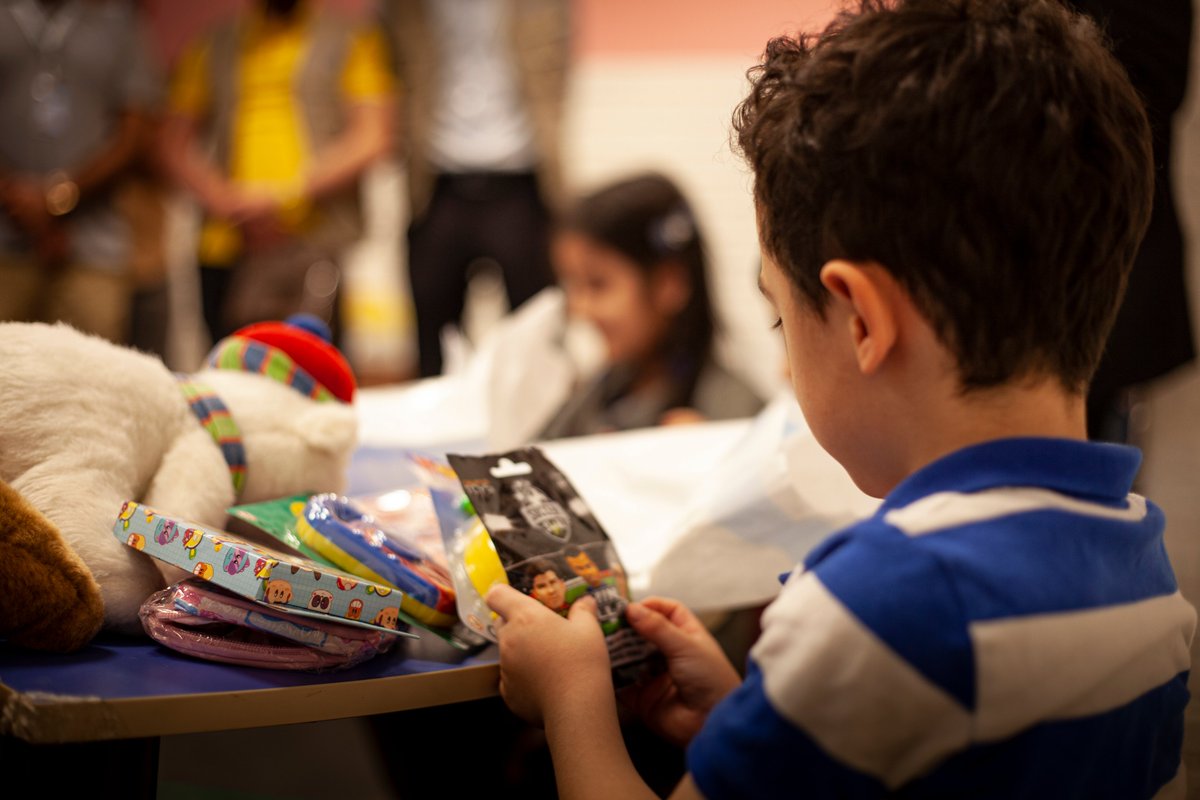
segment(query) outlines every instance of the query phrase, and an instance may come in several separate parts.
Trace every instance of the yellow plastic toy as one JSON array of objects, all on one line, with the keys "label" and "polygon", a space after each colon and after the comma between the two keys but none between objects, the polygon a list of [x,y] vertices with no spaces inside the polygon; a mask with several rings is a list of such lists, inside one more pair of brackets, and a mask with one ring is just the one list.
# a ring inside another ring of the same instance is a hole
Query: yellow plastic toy
[{"label": "yellow plastic toy", "polygon": [[481,598],[486,596],[491,587],[499,583],[508,584],[508,578],[491,537],[477,515],[473,518],[471,531],[467,534],[468,539],[463,551],[463,560],[466,572],[473,586]]}]

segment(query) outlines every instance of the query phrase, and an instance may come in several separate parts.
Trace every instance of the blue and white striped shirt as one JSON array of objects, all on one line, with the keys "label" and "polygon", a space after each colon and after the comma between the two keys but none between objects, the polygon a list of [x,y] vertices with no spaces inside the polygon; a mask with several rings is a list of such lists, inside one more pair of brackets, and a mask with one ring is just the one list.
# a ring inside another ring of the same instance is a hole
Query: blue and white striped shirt
[{"label": "blue and white striped shirt", "polygon": [[716,707],[688,751],[689,769],[705,797],[872,797],[893,793],[907,797],[1136,798],[1183,796],[1180,763],[1189,651],[1197,614],[1179,592],[1163,543],[1162,510],[1130,491],[1141,457],[1134,448],[1067,440],[1004,439],[966,448],[923,468],[896,487],[874,516],[826,539],[791,576],[765,613],[743,685]]}]

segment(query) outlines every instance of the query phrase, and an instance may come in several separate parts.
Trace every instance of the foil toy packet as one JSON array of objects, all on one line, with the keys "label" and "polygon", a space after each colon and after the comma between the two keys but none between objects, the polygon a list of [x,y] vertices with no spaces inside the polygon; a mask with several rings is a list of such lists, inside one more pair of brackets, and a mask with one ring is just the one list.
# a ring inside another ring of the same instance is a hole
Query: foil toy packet
[{"label": "foil toy packet", "polygon": [[654,669],[654,649],[628,626],[623,614],[630,597],[625,572],[613,545],[594,514],[560,470],[538,448],[528,447],[501,454],[477,456],[448,454],[448,460],[461,485],[461,493],[457,499],[444,486],[431,488],[452,564],[451,571],[459,598],[459,614],[471,628],[494,640],[494,616],[481,600],[493,583],[506,582],[564,616],[572,604],[584,595],[593,597],[610,656],[615,684],[619,687],[642,681]]}]

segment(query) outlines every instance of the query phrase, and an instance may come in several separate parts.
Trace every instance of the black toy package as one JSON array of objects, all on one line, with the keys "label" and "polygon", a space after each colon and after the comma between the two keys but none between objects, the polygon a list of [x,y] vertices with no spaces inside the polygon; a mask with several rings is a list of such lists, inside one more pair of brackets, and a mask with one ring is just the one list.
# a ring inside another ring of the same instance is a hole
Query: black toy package
[{"label": "black toy package", "polygon": [[615,685],[619,688],[642,680],[656,667],[655,650],[629,627],[623,614],[630,597],[624,569],[609,538],[582,498],[558,468],[538,448],[528,447],[502,454],[478,456],[448,454],[448,459],[484,532],[465,525],[463,543],[451,549],[465,552],[467,570],[480,590],[486,588],[478,581],[481,538],[486,550],[494,550],[507,582],[563,616],[575,600],[589,594],[594,598],[609,652]]}]

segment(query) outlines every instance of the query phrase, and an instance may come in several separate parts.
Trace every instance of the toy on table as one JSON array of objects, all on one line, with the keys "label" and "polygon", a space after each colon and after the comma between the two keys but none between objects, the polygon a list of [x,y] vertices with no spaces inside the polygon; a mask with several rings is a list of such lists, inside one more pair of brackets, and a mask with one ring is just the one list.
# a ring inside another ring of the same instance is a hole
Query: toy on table
[{"label": "toy on table", "polygon": [[[437,456],[421,451],[392,449],[386,461],[376,461],[373,491],[353,494],[349,498],[379,525],[390,538],[396,539],[443,567],[448,565],[440,532],[439,524],[424,476],[432,470],[449,469]],[[377,448],[360,448],[355,453],[351,468],[351,484],[356,482],[355,471],[364,461],[364,449],[368,451],[365,460],[379,459],[381,450]],[[381,477],[387,475],[387,484],[380,485]]]},{"label": "toy on table", "polygon": [[[229,513],[313,562],[395,590],[400,620],[428,630],[456,648],[468,650],[486,643],[461,623],[455,612],[455,591],[440,544],[433,553],[424,544],[433,535],[440,535],[427,491],[412,486],[413,496],[429,503],[427,524],[435,525],[435,530],[409,538],[410,528],[398,531],[392,524],[385,525],[365,510],[371,502],[330,493],[299,495],[232,507]],[[418,513],[410,522],[422,520],[424,514]]]},{"label": "toy on table", "polygon": [[396,587],[403,592],[402,610],[418,620],[435,627],[450,627],[456,622],[454,592],[448,571],[411,545],[385,530],[350,499],[330,493],[311,496],[298,518],[298,535],[303,542],[337,566],[360,576]]},{"label": "toy on table", "polygon": [[[248,326],[217,343],[200,372],[178,377],[157,358],[82,333],[64,324],[0,322],[0,478],[45,518],[97,580],[104,609],[104,628],[141,635],[138,611],[146,597],[187,575],[158,563],[111,537],[112,522],[126,500],[135,500],[206,525],[223,527],[228,506],[303,492],[342,491],[357,436],[357,414],[351,405],[356,384],[349,366],[317,322],[301,317],[286,322],[266,322]],[[66,623],[79,598],[48,582],[24,585],[25,604]],[[6,574],[34,576],[32,550],[3,565]],[[23,609],[1,608],[0,630],[10,629]],[[90,639],[78,635],[76,646]]]},{"label": "toy on table", "polygon": [[206,527],[129,501],[112,527],[112,535],[129,546],[248,599],[277,607],[281,611],[349,625],[366,626],[398,635],[415,636],[407,631],[409,619],[400,608],[402,593],[389,586],[370,582],[354,575],[313,562],[300,555],[294,555],[243,540],[224,531]]}]

